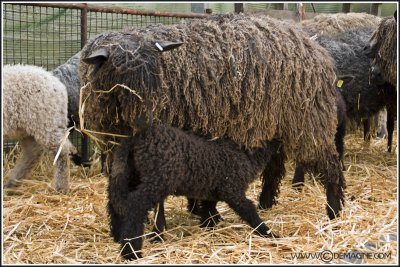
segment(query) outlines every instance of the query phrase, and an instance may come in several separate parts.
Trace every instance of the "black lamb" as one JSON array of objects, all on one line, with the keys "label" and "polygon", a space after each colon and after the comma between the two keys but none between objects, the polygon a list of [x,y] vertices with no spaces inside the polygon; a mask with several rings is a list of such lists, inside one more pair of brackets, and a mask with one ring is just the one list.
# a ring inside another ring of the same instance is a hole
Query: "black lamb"
[{"label": "black lamb", "polygon": [[[142,237],[147,214],[157,203],[162,203],[167,196],[174,194],[211,202],[224,201],[261,236],[270,237],[276,237],[261,220],[252,201],[246,198],[245,192],[249,185],[265,167],[272,154],[276,154],[281,145],[281,141],[275,140],[264,142],[261,148],[244,149],[231,141],[221,139],[213,141],[187,133],[179,129],[162,125],[154,125],[132,137],[125,139],[113,154],[108,192],[109,198],[108,208],[111,220],[111,231],[113,236],[122,246],[122,255],[127,259],[134,259],[141,256]],[[209,224],[211,219],[207,214],[202,215],[203,225]]]}]

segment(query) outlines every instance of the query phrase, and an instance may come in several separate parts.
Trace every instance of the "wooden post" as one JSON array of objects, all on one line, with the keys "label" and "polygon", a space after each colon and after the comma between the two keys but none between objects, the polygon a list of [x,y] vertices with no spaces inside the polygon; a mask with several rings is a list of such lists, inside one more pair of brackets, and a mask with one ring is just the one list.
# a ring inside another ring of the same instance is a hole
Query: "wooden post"
[{"label": "wooden post", "polygon": [[373,15],[380,16],[381,14],[382,4],[380,3],[372,3],[371,6],[371,12],[369,12]]},{"label": "wooden post", "polygon": [[283,10],[288,10],[288,3],[284,3],[283,6]]},{"label": "wooden post", "polygon": [[243,13],[244,11],[244,4],[242,3],[234,3],[234,12],[237,13]]},{"label": "wooden post", "polygon": [[342,6],[342,11],[343,13],[347,13],[351,12],[351,3],[343,3]]}]

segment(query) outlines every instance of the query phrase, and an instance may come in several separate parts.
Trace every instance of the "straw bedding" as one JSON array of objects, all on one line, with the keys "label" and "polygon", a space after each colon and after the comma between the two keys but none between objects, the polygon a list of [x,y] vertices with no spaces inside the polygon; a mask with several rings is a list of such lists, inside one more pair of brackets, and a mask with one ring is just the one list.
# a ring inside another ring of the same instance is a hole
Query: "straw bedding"
[{"label": "straw bedding", "polygon": [[[266,223],[283,238],[276,240],[262,238],[250,233],[252,229],[242,221],[223,203],[218,203],[218,208],[225,220],[213,230],[205,230],[198,227],[198,220],[186,211],[186,199],[181,197],[169,197],[166,203],[166,213],[168,229],[165,235],[165,242],[153,244],[146,239],[143,246],[144,257],[136,262],[142,264],[213,264],[324,263],[316,259],[302,259],[292,260],[291,253],[298,252],[318,252],[328,248],[334,252],[369,251],[360,247],[366,242],[377,243],[382,236],[397,232],[397,205],[396,153],[382,153],[385,149],[385,142],[375,140],[368,147],[357,135],[349,135],[345,138],[347,151],[345,156],[347,185],[346,195],[347,203],[339,219],[330,221],[326,216],[324,207],[325,197],[323,187],[312,182],[312,178],[306,176],[306,185],[302,193],[291,188],[290,181],[294,171],[292,162],[287,163],[287,173],[282,185],[277,205],[270,210],[258,212],[262,218],[269,218]],[[12,193],[4,196],[3,209],[3,262],[7,264],[45,264],[124,263],[122,258],[118,256],[119,244],[114,242],[109,234],[106,206],[107,199],[106,190],[107,179],[100,175],[100,164],[96,160],[92,169],[87,171],[79,167],[72,167],[71,172],[71,192],[67,195],[57,194],[50,186],[52,174],[51,159],[42,161],[31,177]],[[391,259],[365,259],[364,263],[395,263],[397,256],[397,241],[385,242],[381,241],[376,251],[391,253]],[[256,202],[262,184],[258,180],[252,184],[247,192],[248,197]],[[15,163],[16,153],[11,153],[4,161],[4,169],[6,173]],[[150,232],[152,226],[150,222],[146,227],[146,233]],[[152,223],[152,214],[148,215]]]}]

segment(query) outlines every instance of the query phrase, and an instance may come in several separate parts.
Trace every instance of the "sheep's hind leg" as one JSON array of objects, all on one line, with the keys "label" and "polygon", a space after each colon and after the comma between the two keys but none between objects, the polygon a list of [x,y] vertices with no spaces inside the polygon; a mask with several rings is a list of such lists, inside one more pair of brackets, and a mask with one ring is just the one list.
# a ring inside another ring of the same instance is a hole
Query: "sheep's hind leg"
[{"label": "sheep's hind leg", "polygon": [[27,176],[34,168],[40,160],[41,155],[43,151],[40,145],[35,141],[33,137],[28,137],[20,141],[22,151],[20,156],[16,163],[15,167],[10,171],[8,180],[5,186],[7,188],[11,188],[16,186],[20,180]]},{"label": "sheep's hind leg", "polygon": [[273,237],[278,238],[278,236],[270,231],[270,230],[261,219],[257,213],[256,207],[251,200],[247,199],[244,193],[238,194],[228,196],[230,197],[225,197],[222,200],[226,201],[231,208],[256,231],[257,234],[264,237]]},{"label": "sheep's hind leg", "polygon": [[345,178],[342,171],[340,162],[337,156],[332,154],[332,155],[325,158],[323,162],[318,162],[315,166],[314,172],[322,174],[322,178],[326,192],[327,206],[326,206],[328,217],[331,219],[338,217],[344,203],[344,193],[343,191],[346,186],[345,182]]}]

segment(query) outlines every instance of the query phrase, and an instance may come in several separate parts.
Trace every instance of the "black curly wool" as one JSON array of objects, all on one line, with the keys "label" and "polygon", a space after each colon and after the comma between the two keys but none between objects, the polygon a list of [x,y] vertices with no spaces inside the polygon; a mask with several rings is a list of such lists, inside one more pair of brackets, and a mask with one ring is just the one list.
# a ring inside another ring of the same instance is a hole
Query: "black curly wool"
[{"label": "black curly wool", "polygon": [[[119,147],[115,149],[109,182],[109,199],[108,208],[111,221],[111,226],[113,237],[121,243],[124,257],[130,259],[139,257],[142,244],[142,237],[147,214],[155,205],[162,202],[170,195],[181,195],[196,199],[214,202],[219,201],[224,201],[244,220],[255,229],[259,235],[268,237],[275,236],[263,222],[257,214],[255,205],[245,195],[248,186],[264,168],[267,163],[281,145],[281,141],[275,140],[268,142],[261,148],[249,149],[244,149],[229,140],[220,140],[212,141],[184,132],[179,129],[162,125],[155,125],[135,136],[124,140]],[[135,238],[130,241],[124,240],[127,238]],[[209,216],[205,216],[202,220],[206,220]],[[131,251],[131,245],[135,252]]]}]

